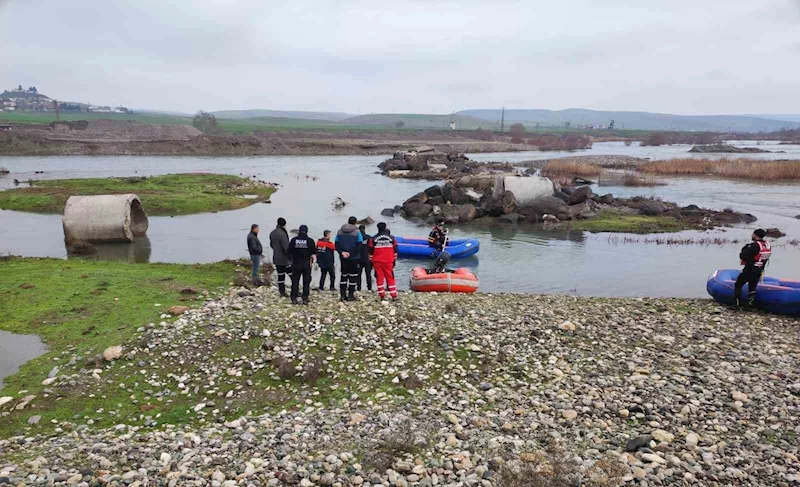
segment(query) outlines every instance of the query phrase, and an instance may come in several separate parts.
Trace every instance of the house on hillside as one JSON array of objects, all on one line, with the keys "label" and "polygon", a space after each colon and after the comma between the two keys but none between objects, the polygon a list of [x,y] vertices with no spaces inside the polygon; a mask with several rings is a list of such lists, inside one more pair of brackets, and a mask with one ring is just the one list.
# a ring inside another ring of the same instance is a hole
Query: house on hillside
[{"label": "house on hillside", "polygon": [[16,110],[23,111],[48,111],[53,109],[53,100],[46,96],[41,94],[33,87],[26,90],[19,88],[0,93],[0,101],[4,110],[12,111]]}]

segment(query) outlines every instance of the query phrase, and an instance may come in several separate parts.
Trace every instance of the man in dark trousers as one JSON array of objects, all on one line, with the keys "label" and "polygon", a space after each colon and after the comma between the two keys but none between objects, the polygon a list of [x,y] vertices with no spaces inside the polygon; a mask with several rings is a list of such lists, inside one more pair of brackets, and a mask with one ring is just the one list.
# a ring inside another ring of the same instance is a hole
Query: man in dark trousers
[{"label": "man in dark trousers", "polygon": [[256,223],[251,225],[251,230],[247,237],[247,245],[252,264],[252,273],[253,285],[259,286],[263,284],[259,278],[259,269],[263,251],[262,245],[258,237],[259,227]]},{"label": "man in dark trousers", "polygon": [[[753,307],[755,303],[756,293],[757,286],[761,278],[766,264],[771,256],[771,247],[769,242],[765,241],[766,232],[762,229],[757,229],[751,236],[752,242],[742,248],[740,255],[741,263],[744,267],[735,283],[735,296],[737,306],[747,305],[749,307]],[[745,304],[741,299],[742,289],[746,283],[748,286],[748,298]]]},{"label": "man in dark trousers", "polygon": [[393,300],[398,298],[394,274],[394,269],[398,254],[398,250],[396,241],[387,228],[385,223],[382,222],[378,224],[378,233],[368,241],[368,248],[376,274],[376,284],[379,297],[381,300],[385,299],[387,290]]},{"label": "man in dark trousers", "polygon": [[361,248],[361,255],[358,279],[357,280],[357,291],[361,292],[362,286],[361,273],[365,275],[367,290],[372,291],[372,273],[373,267],[370,261],[370,254],[368,246],[365,244],[369,241],[370,237],[366,232],[366,227],[360,224],[359,228],[364,244]]},{"label": "man in dark trousers", "polygon": [[330,275],[330,290],[335,290],[335,244],[330,241],[330,237],[331,231],[325,230],[321,239],[317,241],[317,260],[321,273],[319,288],[320,291],[324,290],[326,279]]},{"label": "man in dark trousers", "polygon": [[282,217],[277,219],[277,227],[269,234],[270,244],[273,251],[273,263],[276,268],[279,292],[282,297],[287,297],[285,282],[286,275],[291,271],[291,259],[288,253],[289,240],[288,233],[285,228],[286,224],[286,220]]},{"label": "man in dark trousers", "polygon": [[299,293],[299,286],[301,278],[303,283],[302,300],[302,304],[309,305],[309,298],[311,282],[311,275],[312,265],[317,252],[316,243],[308,235],[308,227],[305,225],[301,225],[297,236],[291,239],[288,248],[288,253],[292,261],[292,270],[291,301],[295,304],[300,304],[298,299]]},{"label": "man in dark trousers", "polygon": [[357,219],[354,217],[350,217],[347,224],[343,225],[337,233],[335,240],[335,247],[340,256],[341,271],[340,280],[340,301],[356,301],[355,294],[359,273],[359,264],[361,257],[361,247],[363,244],[363,237],[356,226]]},{"label": "man in dark trousers", "polygon": [[429,235],[428,240],[429,247],[434,248],[437,252],[441,252],[444,248],[446,241],[447,232],[444,229],[444,219],[440,217],[436,221],[435,225]]}]

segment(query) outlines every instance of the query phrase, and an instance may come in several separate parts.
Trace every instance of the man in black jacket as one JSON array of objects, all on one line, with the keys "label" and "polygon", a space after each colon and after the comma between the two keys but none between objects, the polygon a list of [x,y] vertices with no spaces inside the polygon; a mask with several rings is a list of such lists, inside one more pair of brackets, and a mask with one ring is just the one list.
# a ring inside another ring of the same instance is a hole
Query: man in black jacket
[{"label": "man in black jacket", "polygon": [[312,264],[317,252],[316,243],[308,235],[308,227],[305,225],[301,225],[297,236],[291,239],[288,249],[288,253],[292,262],[292,276],[291,293],[290,297],[293,304],[299,304],[298,300],[300,279],[302,278],[303,282],[302,301],[303,305],[308,305],[310,292]]},{"label": "man in black jacket", "polygon": [[363,224],[358,227],[364,243],[361,247],[361,255],[357,285],[357,291],[361,292],[362,286],[361,275],[362,271],[365,275],[367,290],[372,291],[372,273],[373,267],[370,258],[369,247],[365,244],[372,238],[366,232],[366,228]]},{"label": "man in black jacket", "polygon": [[251,230],[247,237],[247,245],[252,264],[252,277],[254,285],[263,285],[259,278],[259,271],[260,263],[263,251],[262,245],[258,237],[259,226],[256,224],[251,225]]},{"label": "man in black jacket", "polygon": [[753,242],[745,246],[741,250],[740,255],[741,263],[745,266],[735,282],[735,295],[737,307],[743,304],[741,297],[743,286],[748,284],[748,299],[746,303],[748,307],[753,307],[755,303],[756,293],[757,286],[761,278],[766,264],[771,256],[771,247],[769,243],[763,239],[767,233],[762,229],[757,229],[751,236]]}]

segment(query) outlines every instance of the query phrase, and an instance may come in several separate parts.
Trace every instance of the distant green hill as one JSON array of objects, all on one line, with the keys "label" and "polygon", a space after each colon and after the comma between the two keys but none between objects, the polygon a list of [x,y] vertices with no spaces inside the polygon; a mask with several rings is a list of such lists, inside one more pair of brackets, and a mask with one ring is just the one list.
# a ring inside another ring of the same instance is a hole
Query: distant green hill
[{"label": "distant green hill", "polygon": [[294,111],[269,110],[265,109],[252,109],[250,110],[227,110],[212,112],[218,119],[250,119],[266,117],[272,118],[285,119],[319,120],[326,121],[339,121],[351,117],[351,114],[335,112]]},{"label": "distant green hill", "polygon": [[[551,110],[537,109],[505,109],[505,123],[522,122],[526,125],[556,126],[561,127],[568,121],[572,127],[579,125],[606,125],[613,119],[618,129],[657,130],[706,131],[726,132],[729,130],[753,132],[764,131],[773,131],[788,127],[800,127],[800,123],[788,121],[762,118],[757,116],[727,115],[692,116],[645,112],[601,111],[581,109]],[[473,117],[494,122],[499,121],[501,117],[501,109],[471,109],[457,112],[457,115]]]}]

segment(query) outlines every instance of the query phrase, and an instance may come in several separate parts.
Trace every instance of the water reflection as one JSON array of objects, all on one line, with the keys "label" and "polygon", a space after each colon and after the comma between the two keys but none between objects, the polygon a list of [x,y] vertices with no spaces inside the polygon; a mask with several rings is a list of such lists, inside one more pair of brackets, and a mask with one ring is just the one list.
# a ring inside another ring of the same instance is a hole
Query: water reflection
[{"label": "water reflection", "polygon": [[19,366],[30,360],[39,356],[46,352],[46,348],[38,336],[32,335],[22,335],[0,330],[0,390],[3,386],[3,379],[8,376],[13,374],[18,370]]},{"label": "water reflection", "polygon": [[[152,251],[152,247],[150,239],[146,236],[142,237],[137,237],[134,243],[114,243],[94,244],[97,251],[87,256],[79,256],[79,257],[97,261],[120,261],[130,263],[146,263],[150,262]],[[72,254],[68,257],[74,257]]]}]

